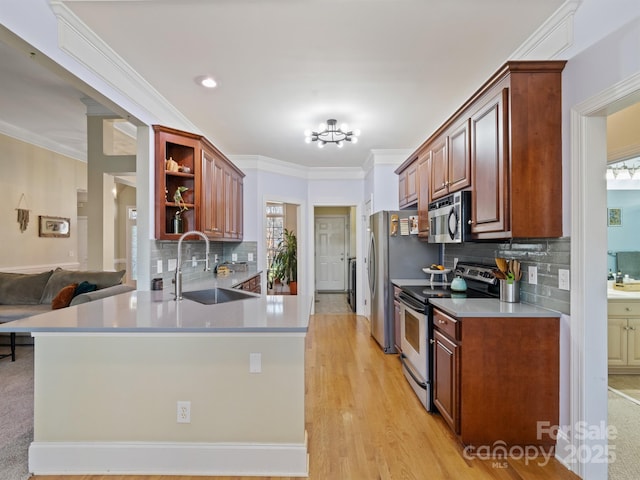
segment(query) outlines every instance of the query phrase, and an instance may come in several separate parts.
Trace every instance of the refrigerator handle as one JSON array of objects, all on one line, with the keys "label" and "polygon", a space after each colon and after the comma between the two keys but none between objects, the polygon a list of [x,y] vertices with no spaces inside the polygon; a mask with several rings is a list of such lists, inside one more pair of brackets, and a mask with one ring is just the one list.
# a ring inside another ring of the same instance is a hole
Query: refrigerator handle
[{"label": "refrigerator handle", "polygon": [[368,256],[368,281],[370,289],[372,296],[375,291],[376,283],[376,244],[373,232],[370,236],[370,240]]}]

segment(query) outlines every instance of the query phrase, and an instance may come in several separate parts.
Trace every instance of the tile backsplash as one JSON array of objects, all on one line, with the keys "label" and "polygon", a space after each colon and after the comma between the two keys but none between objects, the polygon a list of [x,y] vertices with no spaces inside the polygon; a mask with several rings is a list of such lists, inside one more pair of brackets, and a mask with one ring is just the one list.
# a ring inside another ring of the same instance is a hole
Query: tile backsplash
[{"label": "tile backsplash", "polygon": [[[446,267],[453,267],[454,260],[484,264],[495,266],[495,257],[501,257],[520,260],[523,273],[520,289],[520,301],[568,314],[570,313],[570,291],[559,289],[559,269],[570,270],[570,237],[549,239],[521,239],[498,243],[481,243],[469,242],[462,244],[446,244],[444,259]],[[537,266],[537,284],[533,285],[527,282],[528,266]]]},{"label": "tile backsplash", "polygon": [[[175,274],[175,264],[177,260],[177,241],[167,241],[151,240],[151,278],[163,278],[164,288],[170,286]],[[235,254],[238,262],[245,262],[255,266],[257,257],[257,242],[243,242],[237,243],[217,242],[211,241],[210,246],[210,263],[213,270],[216,254],[218,258],[218,263],[232,262]],[[183,279],[188,280],[190,276],[199,275],[204,266],[202,262],[205,256],[206,247],[204,241],[196,240],[194,241],[184,241],[182,245],[183,269]],[[198,262],[196,266],[192,267],[191,259],[195,256]],[[159,264],[162,271],[158,271]],[[249,261],[251,255],[253,260]]]}]

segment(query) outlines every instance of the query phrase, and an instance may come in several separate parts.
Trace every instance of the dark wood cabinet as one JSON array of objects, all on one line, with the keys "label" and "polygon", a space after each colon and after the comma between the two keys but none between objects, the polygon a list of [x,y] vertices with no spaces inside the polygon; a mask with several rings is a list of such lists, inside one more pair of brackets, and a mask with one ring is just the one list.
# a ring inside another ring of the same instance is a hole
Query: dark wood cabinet
[{"label": "dark wood cabinet", "polygon": [[233,286],[233,288],[254,293],[261,294],[261,274],[257,274],[241,283]]},{"label": "dark wood cabinet", "polygon": [[505,123],[507,116],[505,109],[507,104],[506,89],[498,88],[498,92],[490,96],[488,100],[471,119],[471,155],[473,167],[473,197],[471,213],[472,233],[478,236],[490,232],[505,232],[509,230],[508,166],[506,160],[507,147],[505,133],[509,130]]},{"label": "dark wood cabinet", "polygon": [[445,195],[449,192],[447,185],[448,168],[447,167],[448,158],[447,137],[445,136],[439,138],[430,146],[431,160],[430,183],[430,193],[431,195],[429,201],[436,199]]},{"label": "dark wood cabinet", "polygon": [[538,422],[546,422],[548,426],[558,425],[559,417],[559,317],[473,317],[455,318],[436,308],[434,312],[433,388],[435,405],[442,416],[464,445],[491,445],[498,440],[509,445],[534,445],[552,446],[556,443],[548,431],[539,431]]},{"label": "dark wood cabinet", "polygon": [[418,237],[426,240],[429,234],[430,224],[429,226],[428,211],[428,207],[430,199],[429,192],[430,185],[429,178],[431,155],[431,151],[427,151],[419,155],[417,171],[418,195]]},{"label": "dark wood cabinet", "polygon": [[460,385],[459,360],[459,348],[455,341],[449,338],[438,329],[434,329],[434,356],[433,360],[434,382],[433,395],[434,393],[434,403],[442,416],[455,433],[460,433],[460,413],[459,390]]},{"label": "dark wood cabinet", "polygon": [[403,209],[404,208],[414,207],[418,199],[418,194],[417,171],[418,165],[417,161],[413,161],[402,173],[399,178],[399,208]]},{"label": "dark wood cabinet", "polygon": [[[157,239],[178,239],[182,232],[197,228],[198,224],[200,185],[199,180],[200,166],[198,161],[200,153],[199,136],[154,125],[155,137],[155,153],[156,157],[155,166],[156,184],[155,201],[155,231]],[[174,227],[174,220],[180,208],[174,200],[174,195],[179,186],[188,189],[181,193],[187,209],[181,212],[180,217],[182,221],[180,230]],[[170,171],[172,165],[169,161],[177,163],[176,170]]]},{"label": "dark wood cabinet", "polygon": [[561,79],[565,61],[542,62],[509,62],[490,81],[475,103],[478,107],[472,115],[472,162],[474,170],[472,177],[472,237],[479,240],[509,238],[549,238],[562,236],[562,209],[558,207],[562,197]]},{"label": "dark wood cabinet", "polygon": [[[173,194],[180,185],[188,189],[183,193],[187,209],[180,214],[183,219],[182,232],[190,230],[200,230],[213,240],[224,240],[241,241],[243,236],[243,173],[234,165],[212,144],[203,136],[160,126],[154,126],[156,149],[156,188],[155,231],[157,239],[170,240],[177,240],[181,234],[173,228],[173,219],[178,208],[173,199]],[[167,172],[166,161],[170,158],[182,168],[186,167],[190,171]]]},{"label": "dark wood cabinet", "polygon": [[430,201],[460,190],[470,185],[471,179],[469,145],[469,126],[468,119],[464,119],[460,124],[456,125],[448,132],[433,142],[431,149],[432,154],[431,173],[431,194]]},{"label": "dark wood cabinet", "polygon": [[[429,202],[455,191],[470,189],[472,207],[471,232],[473,240],[524,238],[552,238],[562,236],[562,209],[557,206],[562,197],[561,76],[566,61],[510,61],[505,64],[396,170],[406,191],[409,169],[414,167],[419,152],[430,151],[429,190]],[[418,174],[417,192],[421,192],[423,176]]]}]

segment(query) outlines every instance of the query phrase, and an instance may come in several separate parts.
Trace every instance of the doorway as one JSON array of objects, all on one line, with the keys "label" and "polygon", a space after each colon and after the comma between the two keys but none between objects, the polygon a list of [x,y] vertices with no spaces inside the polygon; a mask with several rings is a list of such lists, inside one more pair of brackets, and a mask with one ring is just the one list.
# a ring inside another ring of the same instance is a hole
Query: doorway
[{"label": "doorway", "polygon": [[[572,273],[570,333],[576,344],[571,349],[570,369],[571,391],[570,425],[598,425],[607,420],[607,329],[605,320],[607,315],[607,302],[605,285],[607,272],[607,235],[605,222],[592,219],[605,219],[607,214],[606,188],[604,182],[607,156],[606,117],[640,101],[640,76],[635,75],[572,107],[571,114],[571,230],[575,236],[571,243]],[[584,438],[573,433],[568,436],[570,450],[559,449],[557,454],[561,457],[569,451],[592,451],[596,448],[605,448],[609,442],[607,438]],[[583,478],[606,478],[608,467],[606,462],[579,462],[573,466],[575,472]]]}]

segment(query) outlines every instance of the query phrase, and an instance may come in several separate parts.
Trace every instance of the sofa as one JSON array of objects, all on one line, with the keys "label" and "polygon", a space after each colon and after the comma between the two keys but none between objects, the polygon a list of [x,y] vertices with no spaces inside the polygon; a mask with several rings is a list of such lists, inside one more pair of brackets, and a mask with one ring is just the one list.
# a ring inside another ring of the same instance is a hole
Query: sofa
[{"label": "sofa", "polygon": [[[58,268],[54,270],[31,274],[0,272],[0,323],[4,323],[35,315],[56,309],[80,304],[133,290],[131,286],[121,284],[126,271],[74,271]],[[11,357],[15,362],[15,333],[10,334]]]}]

